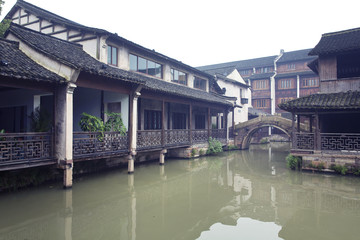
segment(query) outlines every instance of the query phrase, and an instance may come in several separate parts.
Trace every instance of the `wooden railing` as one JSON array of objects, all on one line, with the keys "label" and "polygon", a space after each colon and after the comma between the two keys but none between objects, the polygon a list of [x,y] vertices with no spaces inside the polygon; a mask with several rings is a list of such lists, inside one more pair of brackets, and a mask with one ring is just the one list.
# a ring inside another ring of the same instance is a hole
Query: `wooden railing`
[{"label": "wooden railing", "polygon": [[342,151],[340,150],[355,151],[360,151],[360,134],[340,133],[322,133],[321,136],[321,150]]},{"label": "wooden railing", "polygon": [[121,154],[128,151],[129,145],[128,135],[122,135],[118,132],[73,132],[73,158],[75,159],[91,157],[98,157],[116,155]]},{"label": "wooden railing", "polygon": [[219,140],[223,140],[225,139],[226,141],[226,129],[212,129],[211,132],[211,137],[216,139]]},{"label": "wooden railing", "polygon": [[173,146],[186,144],[190,144],[190,130],[184,129],[177,129],[175,130],[165,130],[165,145],[168,146]]},{"label": "wooden railing", "polygon": [[[349,151],[360,151],[360,134],[344,133],[321,133],[320,135],[321,141],[321,145],[319,150],[326,151],[340,151],[344,150]],[[315,137],[314,133],[295,133],[293,141],[293,149],[315,150]]]},{"label": "wooden railing", "polygon": [[315,149],[314,140],[314,133],[295,133],[294,135],[293,144],[293,148],[296,149],[309,150],[313,150]]},{"label": "wooden railing", "polygon": [[194,143],[207,142],[209,138],[208,131],[207,129],[196,129],[192,130],[192,140]]},{"label": "wooden railing", "polygon": [[137,148],[140,149],[144,149],[160,147],[162,146],[162,130],[138,130],[137,133]]},{"label": "wooden railing", "polygon": [[56,162],[53,158],[52,137],[52,133],[34,133],[31,132],[27,133],[8,133],[0,134],[0,166],[9,166],[19,164],[33,164],[47,161],[52,162]]}]

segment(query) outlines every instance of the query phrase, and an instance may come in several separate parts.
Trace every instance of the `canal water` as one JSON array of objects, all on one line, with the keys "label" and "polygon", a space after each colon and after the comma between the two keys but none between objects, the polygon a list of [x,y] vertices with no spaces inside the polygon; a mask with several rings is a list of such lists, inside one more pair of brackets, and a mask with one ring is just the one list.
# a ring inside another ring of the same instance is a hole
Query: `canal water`
[{"label": "canal water", "polygon": [[223,153],[217,156],[205,157],[193,160],[169,160],[164,167],[153,163],[136,166],[134,175],[128,175],[125,169],[90,175],[76,179],[72,190],[63,190],[61,185],[51,184],[36,188],[0,195],[0,240],[91,240],[95,239],[118,240],[152,240],[176,240],[263,239],[267,240],[274,239],[360,239],[359,225],[360,221],[360,178],[297,172],[286,169],[285,159],[289,148],[288,144],[256,145],[245,151],[232,151]]}]

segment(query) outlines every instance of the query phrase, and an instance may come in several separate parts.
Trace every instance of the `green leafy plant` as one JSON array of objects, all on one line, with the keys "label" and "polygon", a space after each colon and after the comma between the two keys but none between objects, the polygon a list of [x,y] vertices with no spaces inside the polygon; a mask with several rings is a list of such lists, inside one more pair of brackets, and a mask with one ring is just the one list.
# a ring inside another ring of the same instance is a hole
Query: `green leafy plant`
[{"label": "green leafy plant", "polygon": [[193,148],[192,147],[191,153],[191,157],[194,157],[197,153],[197,149]]},{"label": "green leafy plant", "polygon": [[48,132],[51,128],[51,117],[47,110],[39,107],[38,107],[30,114],[29,119],[30,117],[30,128],[32,132]]},{"label": "green leafy plant", "polygon": [[200,155],[204,155],[205,154],[205,150],[204,149],[200,149],[199,154]]},{"label": "green leafy plant", "polygon": [[260,141],[261,144],[264,144],[269,143],[269,139],[267,138],[262,138]]},{"label": "green leafy plant", "polygon": [[105,131],[109,131],[120,132],[121,135],[125,135],[127,130],[123,123],[121,116],[121,113],[110,112],[106,112],[108,119],[105,124]]},{"label": "green leafy plant", "polygon": [[222,146],[221,142],[217,140],[212,138],[211,136],[208,141],[209,147],[207,151],[207,154],[217,154],[215,153],[223,152]]},{"label": "green leafy plant", "polygon": [[294,156],[290,154],[286,157],[287,167],[293,170],[300,169],[301,163],[302,162],[300,157]]},{"label": "green leafy plant", "polygon": [[82,131],[91,132],[104,132],[105,128],[103,121],[99,118],[95,116],[88,114],[84,112],[81,117],[79,124]]},{"label": "green leafy plant", "polygon": [[227,149],[228,147],[228,150],[234,150],[238,149],[238,147],[234,145],[230,145],[232,144],[228,145]]},{"label": "green leafy plant", "polygon": [[348,168],[346,166],[338,164],[338,165],[333,164],[330,166],[330,170],[331,169],[338,173],[342,175],[344,175],[348,172]]}]

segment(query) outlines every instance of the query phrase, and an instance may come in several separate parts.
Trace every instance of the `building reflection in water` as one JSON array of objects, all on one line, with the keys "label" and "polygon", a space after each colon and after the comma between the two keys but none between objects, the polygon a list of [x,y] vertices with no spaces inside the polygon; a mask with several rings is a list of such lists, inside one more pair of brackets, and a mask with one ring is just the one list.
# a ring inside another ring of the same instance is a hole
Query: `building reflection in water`
[{"label": "building reflection in water", "polygon": [[360,178],[320,175],[290,171],[285,168],[286,151],[260,146],[249,151],[228,152],[218,156],[201,158],[196,160],[176,160],[168,161],[165,166],[150,165],[138,168],[135,174],[129,175],[121,171],[86,177],[78,180],[72,189],[65,191],[61,189],[48,189],[29,191],[0,196],[0,215],[9,217],[0,217],[0,240],[33,239],[77,240],[82,239],[127,239],[131,240],[154,239],[224,239],[224,234],[228,240],[233,236],[249,239],[257,237],[264,239],[295,239],[298,235],[305,239],[336,239],[340,238],[357,239],[358,222],[360,222]]}]

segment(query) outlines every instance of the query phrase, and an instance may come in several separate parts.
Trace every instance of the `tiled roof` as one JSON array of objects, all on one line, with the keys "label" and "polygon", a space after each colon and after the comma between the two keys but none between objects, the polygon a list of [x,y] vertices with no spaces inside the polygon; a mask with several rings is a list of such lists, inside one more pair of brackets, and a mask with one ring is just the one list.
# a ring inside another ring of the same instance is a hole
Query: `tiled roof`
[{"label": "tiled roof", "polygon": [[309,55],[326,55],[340,53],[357,50],[360,50],[360,28],[351,29],[342,31],[323,34],[318,44],[310,51]]},{"label": "tiled roof", "polygon": [[95,33],[106,34],[110,34],[110,33],[104,30],[95,28],[87,27],[85,26],[70,20],[62,17],[53,13],[38,7],[34,5],[22,0],[18,0],[14,6],[10,11],[5,17],[6,18],[10,19],[12,15],[13,15],[17,8],[18,7],[25,9],[26,9],[26,11],[35,15],[36,16],[41,16],[41,18],[48,20],[51,22],[56,22],[60,24],[74,28],[92,32]]},{"label": "tiled roof", "polygon": [[20,26],[12,23],[9,29],[8,28],[7,34],[12,33],[21,40],[38,51],[53,59],[76,69],[96,75],[141,84],[151,90],[163,92],[174,95],[181,96],[193,99],[229,105],[233,105],[222,98],[207,92],[172,83],[139,74],[135,72],[127,71],[118,68],[112,67],[100,62],[92,57],[83,50],[81,45],[72,43],[49,36]]},{"label": "tiled roof", "polygon": [[247,88],[251,87],[243,83],[233,79],[228,78],[225,76],[220,74],[216,74],[216,76],[218,79],[222,79],[224,81],[230,82],[237,85]]},{"label": "tiled roof", "polygon": [[22,52],[19,48],[19,43],[0,38],[0,76],[21,79],[50,82],[64,82],[65,79],[50,71],[39,65],[32,60]]},{"label": "tiled roof", "polygon": [[292,77],[296,77],[297,75],[302,76],[316,76],[316,74],[312,71],[304,71],[300,72],[293,72],[283,73],[279,73],[274,77],[277,78],[281,78]]},{"label": "tiled roof", "polygon": [[279,108],[289,112],[300,111],[323,110],[360,110],[360,91],[347,91],[349,92],[329,93],[322,93],[314,94],[289,101],[284,103],[279,104]]},{"label": "tiled roof", "polygon": [[288,52],[284,52],[283,54],[277,62],[278,63],[282,63],[298,61],[302,61],[307,60],[311,61],[316,58],[308,55],[311,50],[312,49],[302,49],[304,50],[300,50]]},{"label": "tiled roof", "polygon": [[220,74],[224,76],[226,76],[233,72],[235,69],[235,67],[228,67],[224,68],[214,69],[205,70],[201,70],[209,74],[214,75]]},{"label": "tiled roof", "polygon": [[6,34],[12,33],[18,38],[38,51],[51,58],[73,68],[92,74],[127,81],[139,83],[142,82],[137,75],[133,74],[133,73],[109,66],[100,62],[92,57],[83,50],[81,45],[72,43],[56,38],[20,26],[16,24],[11,24]]},{"label": "tiled roof", "polygon": [[115,34],[107,31],[103,29],[94,28],[85,26],[70,20],[62,17],[39,7],[31,4],[22,0],[18,0],[17,2],[5,18],[10,18],[14,13],[18,7],[22,8],[31,13],[37,16],[55,23],[69,27],[78,30],[88,32],[94,34],[103,35],[108,36],[108,40],[119,42],[121,44],[125,44],[139,51],[149,55],[156,59],[160,59],[162,61],[166,61],[171,63],[177,67],[183,68],[187,70],[205,77],[211,78],[212,76],[195,68],[183,63],[182,62],[164,55],[153,50],[144,47]]},{"label": "tiled roof", "polygon": [[274,61],[277,56],[267,56],[269,57],[264,57],[251,59],[238,61],[223,63],[210,65],[197,67],[200,70],[205,71],[218,69],[227,68],[235,68],[240,71],[241,70],[251,69],[254,67],[267,67],[272,66],[274,65]]},{"label": "tiled roof", "polygon": [[221,97],[205,91],[195,89],[185,86],[178,84],[176,84],[158,79],[152,78],[148,78],[145,83],[145,88],[155,91],[163,92],[169,94],[188,98],[196,100],[206,101],[215,103],[224,104],[232,107],[232,103],[226,101],[225,97]]},{"label": "tiled roof", "polygon": [[266,79],[267,79],[273,76],[274,74],[274,72],[271,72],[267,73],[255,74],[248,77],[247,79],[253,80]]}]

